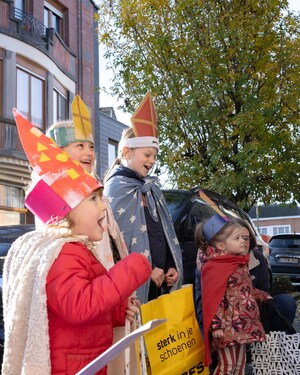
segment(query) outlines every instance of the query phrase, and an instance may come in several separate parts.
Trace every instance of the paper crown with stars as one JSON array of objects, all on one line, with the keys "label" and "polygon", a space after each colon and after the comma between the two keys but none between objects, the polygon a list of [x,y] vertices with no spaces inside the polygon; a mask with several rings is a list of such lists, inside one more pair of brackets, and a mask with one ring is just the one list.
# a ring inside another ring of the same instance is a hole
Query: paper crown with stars
[{"label": "paper crown with stars", "polygon": [[47,135],[53,139],[57,145],[61,147],[65,147],[71,143],[78,142],[89,142],[94,143],[93,133],[90,118],[90,113],[87,107],[79,95],[77,94],[74,98],[71,105],[73,124],[69,127],[59,126],[61,127],[54,127],[47,131]]},{"label": "paper crown with stars", "polygon": [[23,148],[32,167],[38,176],[37,181],[32,181],[31,188],[25,199],[25,205],[29,209],[45,223],[62,219],[86,197],[92,192],[103,185],[82,168],[79,163],[70,158],[67,154],[50,139],[26,119],[14,108],[13,111],[19,135]]}]

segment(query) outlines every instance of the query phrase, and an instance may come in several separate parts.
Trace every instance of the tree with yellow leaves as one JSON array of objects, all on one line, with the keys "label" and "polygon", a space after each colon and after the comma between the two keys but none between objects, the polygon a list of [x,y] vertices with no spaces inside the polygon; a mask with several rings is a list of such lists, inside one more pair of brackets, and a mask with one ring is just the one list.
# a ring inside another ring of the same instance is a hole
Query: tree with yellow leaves
[{"label": "tree with yellow leaves", "polygon": [[299,185],[300,165],[299,153],[300,125],[299,111],[300,107],[300,17],[288,10],[288,0],[100,0],[99,19],[100,41],[106,45],[106,56],[109,65],[115,73],[111,92],[120,98],[126,98],[127,110],[132,112],[149,88],[154,98],[158,119],[161,148],[159,163],[167,167],[178,188],[190,188],[197,185],[217,191],[248,210],[258,200],[267,203],[273,202],[300,201]]}]

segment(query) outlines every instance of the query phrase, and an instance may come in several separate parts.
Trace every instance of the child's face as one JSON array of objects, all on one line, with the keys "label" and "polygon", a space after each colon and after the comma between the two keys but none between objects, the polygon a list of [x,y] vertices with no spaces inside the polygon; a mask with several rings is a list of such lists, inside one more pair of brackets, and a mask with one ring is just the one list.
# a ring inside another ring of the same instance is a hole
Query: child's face
[{"label": "child's face", "polygon": [[87,235],[90,241],[100,241],[102,238],[104,230],[103,225],[103,220],[105,216],[106,203],[102,199],[98,190],[92,193],[88,196],[77,206],[69,213],[69,217],[73,223],[72,232],[78,235]]},{"label": "child's face", "polygon": [[73,142],[75,143],[71,143],[62,149],[73,159],[78,162],[79,162],[83,169],[90,173],[91,173],[93,167],[95,162],[95,155],[94,144],[90,142]]},{"label": "child's face", "polygon": [[227,238],[222,242],[218,242],[216,246],[218,248],[221,250],[225,251],[227,254],[231,254],[236,255],[244,254],[246,250],[246,244],[244,238],[243,240],[242,232],[242,228],[235,228]]},{"label": "child's face", "polygon": [[126,159],[127,167],[131,169],[143,177],[146,177],[155,163],[157,156],[157,149],[152,147],[142,148],[131,148],[125,147],[123,152]]}]

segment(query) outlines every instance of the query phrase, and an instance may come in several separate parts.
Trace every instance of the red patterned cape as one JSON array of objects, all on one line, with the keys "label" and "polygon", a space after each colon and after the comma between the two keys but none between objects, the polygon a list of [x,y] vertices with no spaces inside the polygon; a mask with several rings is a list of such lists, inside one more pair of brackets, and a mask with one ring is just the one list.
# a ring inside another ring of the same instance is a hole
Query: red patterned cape
[{"label": "red patterned cape", "polygon": [[212,258],[203,264],[202,271],[202,300],[204,333],[205,353],[205,366],[209,366],[211,363],[211,356],[209,334],[209,328],[221,302],[226,290],[228,280],[230,276],[239,266],[248,264],[249,260],[249,255],[243,255],[239,256],[235,255],[221,255]]}]

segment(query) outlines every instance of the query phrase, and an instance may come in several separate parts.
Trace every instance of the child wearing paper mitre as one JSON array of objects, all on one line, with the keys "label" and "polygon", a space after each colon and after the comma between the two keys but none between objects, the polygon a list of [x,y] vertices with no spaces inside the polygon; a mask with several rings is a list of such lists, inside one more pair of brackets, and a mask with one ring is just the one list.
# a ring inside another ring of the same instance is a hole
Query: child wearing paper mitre
[{"label": "child wearing paper mitre", "polygon": [[149,176],[150,171],[154,167],[159,149],[158,135],[155,110],[150,92],[149,91],[131,119],[134,128],[127,128],[120,139],[118,156],[106,176],[104,193],[108,198],[119,226],[123,234],[129,253],[138,252],[146,255],[152,266],[151,280],[136,292],[141,303],[145,303],[158,297],[162,294],[181,288],[183,271],[182,266],[182,254],[172,221],[166,205],[165,199],[161,190],[159,181],[156,176]]},{"label": "child wearing paper mitre", "polygon": [[[85,170],[97,179],[96,170],[96,160],[94,140],[89,110],[79,95],[75,95],[71,105],[72,113],[72,119],[64,120],[52,124],[47,130],[46,135],[49,137]],[[113,265],[115,261],[128,255],[128,251],[123,236],[115,219],[110,204],[104,195],[102,198],[106,202],[105,217],[103,221],[103,225],[104,231],[102,239],[95,247],[95,254],[106,268],[108,269]]]},{"label": "child wearing paper mitre", "polygon": [[[15,117],[21,141],[30,163],[40,179],[33,182],[26,196],[25,204],[31,211],[47,224],[43,230],[28,233],[18,238],[11,247],[4,264],[3,283],[3,301],[5,332],[5,343],[2,375],[26,374],[35,375],[50,375],[75,374],[112,345],[114,326],[124,325],[126,316],[131,322],[138,310],[135,299],[130,298],[132,292],[147,281],[151,272],[150,264],[142,254],[131,254],[120,261],[108,271],[94,256],[94,241],[100,241],[104,230],[102,225],[105,214],[106,205],[102,198],[103,185],[87,173],[58,147],[53,147],[53,142],[15,111]],[[96,373],[103,375],[108,372],[105,368]]]},{"label": "child wearing paper mitre", "polygon": [[242,227],[238,223],[216,214],[204,223],[197,224],[195,235],[196,242],[202,254],[201,259],[202,266],[201,273],[202,297],[202,304],[205,350],[205,366],[209,366],[211,362],[211,352],[217,351],[218,357],[218,365],[213,375],[241,375],[245,373],[246,359],[246,343],[265,341],[265,333],[261,323],[257,301],[261,302],[271,297],[267,293],[254,288],[248,270],[249,255],[244,255],[246,245],[242,235]]}]

